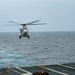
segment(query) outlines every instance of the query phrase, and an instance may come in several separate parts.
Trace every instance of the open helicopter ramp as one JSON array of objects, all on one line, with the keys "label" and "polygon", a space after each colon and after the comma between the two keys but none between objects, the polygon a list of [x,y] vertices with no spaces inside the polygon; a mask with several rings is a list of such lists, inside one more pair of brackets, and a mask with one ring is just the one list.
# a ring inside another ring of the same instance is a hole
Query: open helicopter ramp
[{"label": "open helicopter ramp", "polygon": [[[69,64],[64,64],[50,65],[45,65],[39,66],[25,67],[18,67],[12,68],[8,68],[4,70],[1,69],[0,71],[0,75],[75,75],[75,63],[67,63]],[[42,74],[45,72],[46,72],[46,74]]]}]

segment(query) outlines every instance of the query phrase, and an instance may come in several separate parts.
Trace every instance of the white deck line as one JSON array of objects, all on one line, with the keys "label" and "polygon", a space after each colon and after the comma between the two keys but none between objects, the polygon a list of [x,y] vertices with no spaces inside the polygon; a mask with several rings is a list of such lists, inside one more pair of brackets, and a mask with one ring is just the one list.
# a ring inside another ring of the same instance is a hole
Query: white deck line
[{"label": "white deck line", "polygon": [[60,66],[66,67],[71,69],[75,69],[75,67],[67,66],[68,65],[63,65],[57,64]]},{"label": "white deck line", "polygon": [[9,70],[13,70],[12,71],[17,73],[21,75],[23,74],[13,69],[9,68]]},{"label": "white deck line", "polygon": [[48,70],[58,73],[64,75],[70,75],[56,70],[52,69],[42,66],[38,66],[38,67]]},{"label": "white deck line", "polygon": [[22,75],[33,75],[31,74],[23,73]]},{"label": "white deck line", "polygon": [[32,75],[32,73],[23,69],[22,69],[18,67],[15,67],[18,69],[24,72],[27,72],[21,75]]}]

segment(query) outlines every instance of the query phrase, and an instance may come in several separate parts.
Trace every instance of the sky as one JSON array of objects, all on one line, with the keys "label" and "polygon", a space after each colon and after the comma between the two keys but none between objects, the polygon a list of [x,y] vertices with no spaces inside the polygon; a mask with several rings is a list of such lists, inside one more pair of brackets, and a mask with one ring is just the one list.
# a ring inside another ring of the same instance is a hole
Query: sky
[{"label": "sky", "polygon": [[[27,26],[30,32],[37,32],[42,31],[46,32],[51,31],[75,31],[75,0],[0,0],[0,32],[19,32],[19,28],[20,30],[21,26],[11,26],[16,24],[12,24],[7,21],[14,21],[20,23],[26,23],[36,20],[42,20],[39,22],[43,23],[46,23],[46,25],[41,25],[33,26],[35,25],[31,26]],[[3,26],[5,25],[11,25],[9,26]]]}]

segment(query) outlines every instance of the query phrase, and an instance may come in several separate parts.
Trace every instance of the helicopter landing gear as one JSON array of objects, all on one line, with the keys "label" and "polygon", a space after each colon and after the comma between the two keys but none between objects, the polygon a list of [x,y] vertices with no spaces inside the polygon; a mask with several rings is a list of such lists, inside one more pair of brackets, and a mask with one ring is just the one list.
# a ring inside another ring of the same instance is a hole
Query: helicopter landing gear
[{"label": "helicopter landing gear", "polygon": [[27,36],[29,40],[30,38],[29,34],[28,36]]},{"label": "helicopter landing gear", "polygon": [[19,39],[21,39],[21,35],[19,35]]}]

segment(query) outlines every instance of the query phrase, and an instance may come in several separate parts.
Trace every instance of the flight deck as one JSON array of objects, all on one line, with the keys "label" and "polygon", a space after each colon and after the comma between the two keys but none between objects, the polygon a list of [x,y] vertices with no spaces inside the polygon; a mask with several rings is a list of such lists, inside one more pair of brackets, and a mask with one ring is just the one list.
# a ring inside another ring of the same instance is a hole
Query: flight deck
[{"label": "flight deck", "polygon": [[[18,67],[12,68],[8,68],[3,72],[1,69],[0,71],[0,75],[34,75],[34,73],[39,72],[46,72],[50,75],[75,75],[75,63],[66,63],[68,64],[64,64],[50,65],[46,65],[38,66],[24,67]],[[42,73],[41,75],[43,75]],[[7,71],[6,72],[6,70],[7,70]],[[37,74],[36,73],[36,75],[37,75]]]}]

